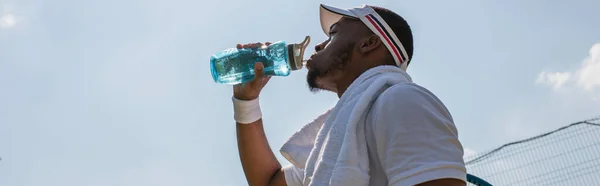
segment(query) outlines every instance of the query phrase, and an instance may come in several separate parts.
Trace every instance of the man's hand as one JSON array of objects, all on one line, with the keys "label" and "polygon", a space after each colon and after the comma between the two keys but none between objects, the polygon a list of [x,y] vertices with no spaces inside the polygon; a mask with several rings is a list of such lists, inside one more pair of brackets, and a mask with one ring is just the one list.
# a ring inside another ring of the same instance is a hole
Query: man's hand
[{"label": "man's hand", "polygon": [[[257,62],[254,66],[255,75],[254,79],[248,82],[240,84],[234,85],[233,89],[234,93],[234,98],[242,100],[252,100],[258,98],[261,91],[271,78],[270,76],[265,77],[264,72],[264,66],[261,62]],[[272,44],[268,42],[264,45],[260,43],[247,44],[243,45],[239,44],[237,46],[238,49],[245,48],[256,48]]]}]

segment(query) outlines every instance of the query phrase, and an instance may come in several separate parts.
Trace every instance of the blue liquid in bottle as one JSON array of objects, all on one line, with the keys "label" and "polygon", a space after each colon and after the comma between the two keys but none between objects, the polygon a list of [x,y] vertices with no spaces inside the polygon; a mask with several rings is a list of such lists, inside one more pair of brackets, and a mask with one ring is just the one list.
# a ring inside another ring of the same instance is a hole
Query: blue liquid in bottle
[{"label": "blue liquid in bottle", "polygon": [[288,76],[292,70],[296,70],[302,68],[302,59],[304,50],[308,44],[309,38],[308,35],[302,44],[292,44],[288,45],[285,41],[276,42],[266,47],[258,48],[249,48],[241,49],[233,48],[222,51],[211,56],[210,62],[210,66],[213,79],[216,83],[223,84],[228,84],[232,85],[246,82],[251,80],[255,77],[254,68],[255,63],[262,62],[264,66],[264,73],[268,76]]}]

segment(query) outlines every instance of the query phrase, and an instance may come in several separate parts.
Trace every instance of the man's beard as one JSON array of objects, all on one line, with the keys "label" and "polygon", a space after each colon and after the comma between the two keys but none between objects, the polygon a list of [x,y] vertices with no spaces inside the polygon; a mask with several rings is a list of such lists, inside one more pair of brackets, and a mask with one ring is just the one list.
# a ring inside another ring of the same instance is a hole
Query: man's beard
[{"label": "man's beard", "polygon": [[309,88],[311,92],[317,92],[321,90],[328,89],[335,89],[336,87],[327,88],[319,82],[319,78],[322,78],[335,72],[341,72],[346,66],[351,59],[351,56],[356,43],[353,42],[349,44],[339,52],[333,54],[332,61],[329,66],[322,69],[316,68],[311,68],[307,74],[307,81]]}]

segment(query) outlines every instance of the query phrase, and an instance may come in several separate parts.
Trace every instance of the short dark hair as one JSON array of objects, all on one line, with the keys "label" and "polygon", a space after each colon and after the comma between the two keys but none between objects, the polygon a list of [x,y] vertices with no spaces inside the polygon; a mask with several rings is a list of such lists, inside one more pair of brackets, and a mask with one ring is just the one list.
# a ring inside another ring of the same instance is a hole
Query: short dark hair
[{"label": "short dark hair", "polygon": [[392,11],[388,9],[380,7],[374,6],[370,6],[381,16],[396,35],[402,44],[406,51],[409,59],[407,65],[409,65],[412,60],[414,50],[412,30],[407,22],[404,18]]}]

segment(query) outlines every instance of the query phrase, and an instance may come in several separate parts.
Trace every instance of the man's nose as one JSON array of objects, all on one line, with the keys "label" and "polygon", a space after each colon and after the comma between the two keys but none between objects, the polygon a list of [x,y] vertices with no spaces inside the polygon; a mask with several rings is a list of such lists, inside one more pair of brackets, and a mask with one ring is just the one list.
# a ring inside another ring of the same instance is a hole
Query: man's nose
[{"label": "man's nose", "polygon": [[318,52],[324,49],[324,48],[328,42],[329,41],[325,41],[320,43],[316,45],[315,46],[315,51]]}]

